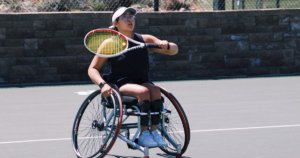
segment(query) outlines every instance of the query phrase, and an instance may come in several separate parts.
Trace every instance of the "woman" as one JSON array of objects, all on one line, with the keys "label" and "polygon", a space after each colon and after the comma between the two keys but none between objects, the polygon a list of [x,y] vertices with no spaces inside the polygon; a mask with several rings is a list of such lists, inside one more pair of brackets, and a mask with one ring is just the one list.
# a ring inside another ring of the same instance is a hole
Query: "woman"
[{"label": "woman", "polygon": [[[92,81],[100,87],[102,95],[105,97],[112,93],[112,87],[101,77],[100,70],[106,62],[110,62],[111,70],[110,74],[108,76],[107,82],[116,84],[122,94],[136,97],[138,99],[138,103],[141,107],[141,112],[159,112],[162,106],[161,96],[159,87],[156,86],[150,82],[148,78],[149,66],[148,52],[147,48],[142,50],[137,50],[126,53],[120,56],[108,59],[95,56],[92,61],[88,69],[88,74]],[[152,51],[168,55],[174,55],[178,53],[178,48],[176,44],[165,40],[161,40],[151,35],[145,34],[138,34],[134,32],[135,26],[135,20],[136,10],[132,8],[120,7],[113,13],[112,20],[113,28],[120,32],[126,36],[135,40],[146,43],[154,43],[159,45],[161,49],[153,49]],[[153,115],[151,118],[151,127],[148,127],[149,121],[148,116],[141,116],[141,134],[138,141],[139,145],[147,147],[153,147],[158,146],[162,147],[167,145],[160,134],[157,131],[157,124],[159,123],[160,119],[159,115]],[[131,47],[133,43],[129,43],[129,47]]]}]

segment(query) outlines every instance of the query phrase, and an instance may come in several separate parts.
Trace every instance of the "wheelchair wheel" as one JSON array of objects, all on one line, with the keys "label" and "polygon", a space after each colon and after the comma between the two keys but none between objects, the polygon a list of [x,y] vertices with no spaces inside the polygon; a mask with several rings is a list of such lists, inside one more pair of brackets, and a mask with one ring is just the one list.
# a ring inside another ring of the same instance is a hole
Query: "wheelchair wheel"
[{"label": "wheelchair wheel", "polygon": [[[189,144],[190,138],[190,129],[188,120],[184,111],[182,107],[175,97],[172,94],[161,88],[162,96],[164,100],[164,107],[163,111],[165,111],[162,118],[162,122],[161,124],[162,126],[160,130],[164,138],[168,145],[167,147],[160,149],[162,150],[166,153],[170,155],[176,156],[181,155],[185,152]],[[178,147],[180,148],[178,153]],[[180,146],[177,145],[179,144]]]},{"label": "wheelchair wheel", "polygon": [[78,157],[83,158],[89,158],[96,157],[101,158],[105,156],[109,151],[112,147],[119,133],[121,127],[122,121],[122,106],[120,97],[119,93],[114,90],[110,97],[105,98],[101,95],[99,90],[97,90],[89,95],[82,104],[76,116],[73,126],[72,133],[73,147],[75,152]]}]

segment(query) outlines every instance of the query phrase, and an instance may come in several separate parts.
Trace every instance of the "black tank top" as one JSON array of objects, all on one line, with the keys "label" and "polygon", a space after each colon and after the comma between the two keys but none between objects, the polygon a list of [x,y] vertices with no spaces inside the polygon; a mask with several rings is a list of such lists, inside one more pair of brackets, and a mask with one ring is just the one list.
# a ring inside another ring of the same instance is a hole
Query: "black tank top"
[{"label": "black tank top", "polygon": [[[119,56],[112,58],[108,60],[110,64],[110,71],[109,76],[110,82],[115,82],[123,78],[129,79],[132,80],[148,80],[149,66],[149,60],[148,51],[145,47],[145,49],[140,49],[125,53]],[[141,35],[136,33],[135,33],[133,39],[140,42],[145,43]],[[129,41],[129,48],[135,46],[133,45],[136,45]]]}]

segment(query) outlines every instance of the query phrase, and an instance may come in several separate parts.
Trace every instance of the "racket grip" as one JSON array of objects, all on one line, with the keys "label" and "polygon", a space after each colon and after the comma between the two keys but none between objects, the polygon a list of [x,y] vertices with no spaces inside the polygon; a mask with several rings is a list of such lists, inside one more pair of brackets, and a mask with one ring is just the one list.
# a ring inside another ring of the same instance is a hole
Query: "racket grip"
[{"label": "racket grip", "polygon": [[156,44],[151,43],[147,43],[145,44],[146,48],[160,48],[160,46]]}]

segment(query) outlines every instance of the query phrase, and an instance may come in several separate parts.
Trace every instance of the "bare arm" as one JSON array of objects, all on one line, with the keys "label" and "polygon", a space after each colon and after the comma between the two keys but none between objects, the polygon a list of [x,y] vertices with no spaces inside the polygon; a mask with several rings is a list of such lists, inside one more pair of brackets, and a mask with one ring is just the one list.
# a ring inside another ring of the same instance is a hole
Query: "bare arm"
[{"label": "bare arm", "polygon": [[[99,85],[101,83],[105,82],[105,81],[102,77],[100,73],[100,71],[107,60],[106,58],[102,58],[95,56],[92,61],[88,69],[88,74],[91,80],[97,85]],[[106,84],[102,87],[101,92],[105,98],[106,97],[108,96],[112,93],[112,89],[109,84]]]},{"label": "bare arm", "polygon": [[96,56],[95,56],[91,62],[89,67],[88,70],[88,74],[90,78],[94,83],[98,85],[102,82],[106,82],[104,80],[101,76],[100,71],[107,60],[106,58],[100,58]]},{"label": "bare arm", "polygon": [[[161,49],[151,49],[151,51],[152,51],[163,54],[168,55],[176,55],[178,52],[178,48],[177,44],[173,43],[174,42],[169,42],[165,40],[161,40],[157,38],[154,36],[146,34],[142,35],[143,38],[146,43],[154,43],[160,45]],[[169,50],[168,48],[169,46]]]}]

